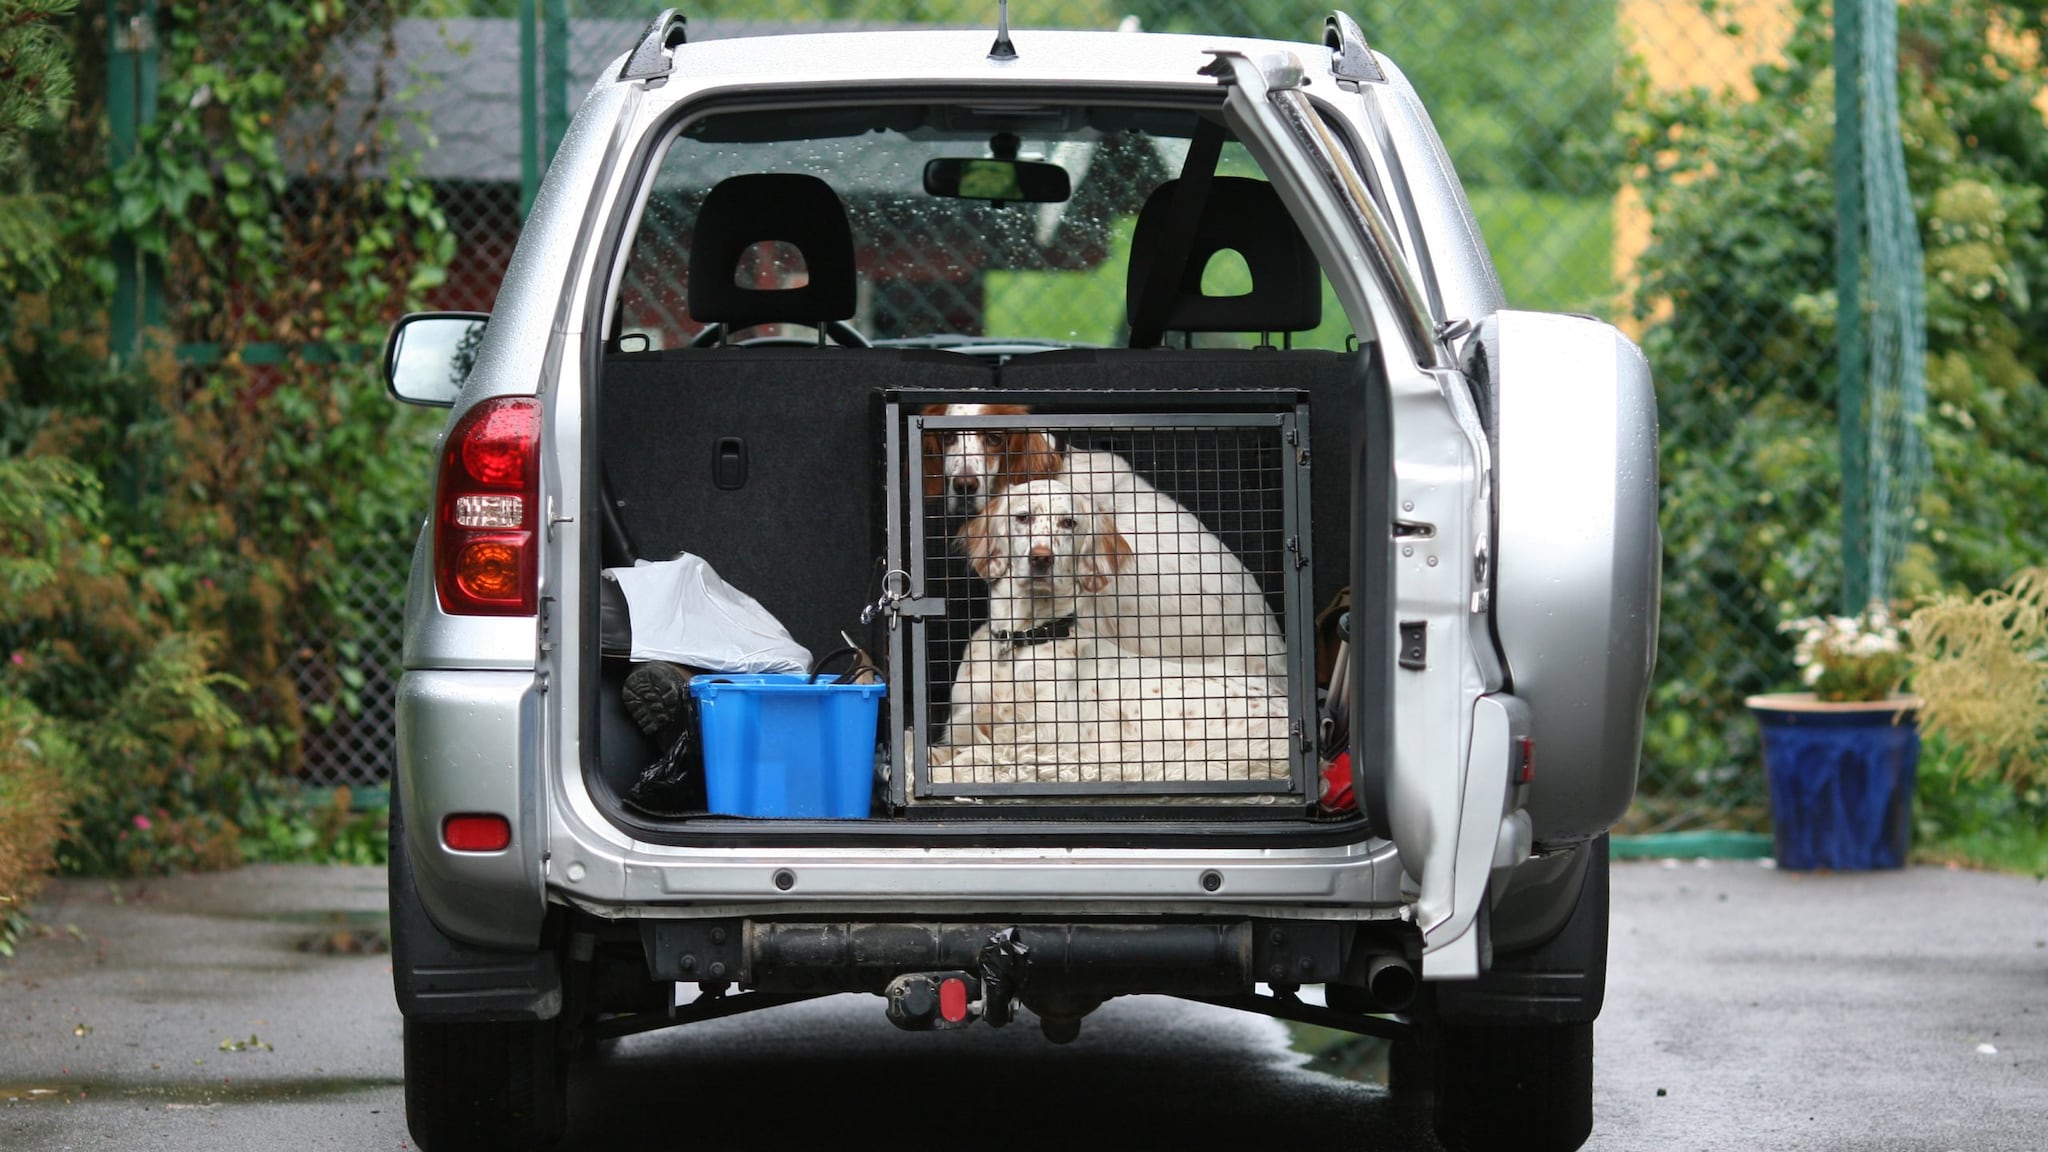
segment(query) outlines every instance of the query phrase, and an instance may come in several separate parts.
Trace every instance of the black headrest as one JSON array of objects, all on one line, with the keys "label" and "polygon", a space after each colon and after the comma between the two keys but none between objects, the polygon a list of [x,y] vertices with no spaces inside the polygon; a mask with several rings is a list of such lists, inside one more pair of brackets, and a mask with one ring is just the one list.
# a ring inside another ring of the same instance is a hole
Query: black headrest
[{"label": "black headrest", "polygon": [[[1249,178],[1216,176],[1212,181],[1177,293],[1166,313],[1163,330],[1198,332],[1294,332],[1311,330],[1320,323],[1322,300],[1318,265],[1302,234],[1270,183]],[[1127,301],[1133,315],[1138,314],[1139,297],[1147,290],[1164,244],[1173,192],[1181,181],[1171,180],[1159,186],[1146,201],[1135,223],[1127,283]],[[1201,291],[1202,273],[1215,253],[1234,249],[1243,259],[1253,282],[1248,295],[1207,297]]]},{"label": "black headrest", "polygon": [[[722,322],[734,329],[769,322],[817,323],[851,318],[856,312],[856,268],[852,236],[844,206],[829,185],[813,175],[793,174],[745,174],[721,180],[704,198],[694,232],[687,285],[688,311],[699,322]],[[795,247],[802,255],[809,282],[799,287],[769,290],[740,287],[735,281],[739,260],[750,247],[765,241],[779,241]]]}]

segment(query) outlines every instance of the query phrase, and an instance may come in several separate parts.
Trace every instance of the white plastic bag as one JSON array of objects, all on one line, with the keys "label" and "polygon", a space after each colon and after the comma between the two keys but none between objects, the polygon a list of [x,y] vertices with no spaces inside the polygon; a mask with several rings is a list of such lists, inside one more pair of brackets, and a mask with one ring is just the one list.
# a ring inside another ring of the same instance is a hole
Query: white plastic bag
[{"label": "white plastic bag", "polygon": [[631,621],[631,660],[664,660],[703,670],[730,673],[808,673],[812,655],[756,600],[726,583],[704,559],[685,552],[670,561],[638,560],[632,568],[607,568],[604,575],[616,579],[627,600]]}]

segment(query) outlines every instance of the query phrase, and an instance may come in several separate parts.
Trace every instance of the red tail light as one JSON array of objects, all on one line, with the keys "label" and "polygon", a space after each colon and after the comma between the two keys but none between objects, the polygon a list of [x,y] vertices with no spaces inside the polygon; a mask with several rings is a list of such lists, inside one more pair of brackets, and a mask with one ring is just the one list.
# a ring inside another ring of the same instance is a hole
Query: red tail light
[{"label": "red tail light", "polygon": [[436,581],[441,608],[452,615],[534,615],[537,608],[538,451],[541,408],[535,397],[498,397],[475,406],[458,423],[447,440],[441,462],[436,523]]}]

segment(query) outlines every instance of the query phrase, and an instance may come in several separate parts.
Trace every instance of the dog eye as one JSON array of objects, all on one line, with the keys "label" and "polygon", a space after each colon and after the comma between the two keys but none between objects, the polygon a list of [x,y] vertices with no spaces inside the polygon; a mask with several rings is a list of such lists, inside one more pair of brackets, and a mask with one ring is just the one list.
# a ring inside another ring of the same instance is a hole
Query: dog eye
[{"label": "dog eye", "polygon": [[1059,527],[1066,530],[1071,530],[1077,527],[1078,521],[1073,517],[1062,517],[1059,523]]},{"label": "dog eye", "polygon": [[1015,519],[1021,524],[1028,524],[1032,521],[1034,514],[1028,511],[1023,511],[1015,514]]}]

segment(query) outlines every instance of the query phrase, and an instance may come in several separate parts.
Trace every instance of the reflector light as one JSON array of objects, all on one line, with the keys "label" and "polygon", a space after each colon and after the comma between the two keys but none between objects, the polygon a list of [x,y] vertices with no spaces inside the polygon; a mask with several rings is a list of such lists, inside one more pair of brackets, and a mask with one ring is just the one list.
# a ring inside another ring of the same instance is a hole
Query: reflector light
[{"label": "reflector light", "polygon": [[1535,770],[1533,760],[1533,738],[1524,736],[1519,739],[1519,754],[1514,773],[1514,784],[1527,784],[1534,780]]},{"label": "reflector light", "polygon": [[468,852],[489,852],[502,850],[509,846],[511,835],[509,820],[505,816],[494,814],[457,814],[445,819],[443,825],[443,842],[450,850]]},{"label": "reflector light", "polygon": [[967,1019],[968,1005],[966,981],[956,977],[943,980],[939,989],[940,1013],[942,1018],[949,1023],[958,1023]]},{"label": "reflector light", "polygon": [[516,529],[522,525],[524,517],[524,501],[518,496],[465,495],[454,500],[454,521],[456,526],[465,528]]}]

